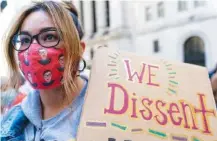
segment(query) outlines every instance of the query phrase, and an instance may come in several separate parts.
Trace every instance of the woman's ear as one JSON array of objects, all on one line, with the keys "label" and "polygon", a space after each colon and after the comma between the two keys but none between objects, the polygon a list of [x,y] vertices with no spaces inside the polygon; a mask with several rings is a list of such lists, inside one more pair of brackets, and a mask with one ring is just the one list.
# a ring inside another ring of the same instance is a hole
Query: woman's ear
[{"label": "woman's ear", "polygon": [[82,47],[82,52],[84,53],[86,46],[84,42],[82,40],[80,43]]}]

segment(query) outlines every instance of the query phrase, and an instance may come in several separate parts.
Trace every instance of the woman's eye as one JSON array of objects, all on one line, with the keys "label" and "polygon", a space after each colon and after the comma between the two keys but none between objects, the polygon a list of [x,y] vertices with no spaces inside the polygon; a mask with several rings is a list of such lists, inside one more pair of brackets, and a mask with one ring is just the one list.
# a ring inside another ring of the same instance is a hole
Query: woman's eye
[{"label": "woman's eye", "polygon": [[56,39],[56,37],[55,36],[50,34],[51,35],[47,35],[44,39],[46,41],[52,41]]},{"label": "woman's eye", "polygon": [[22,38],[24,39],[21,39],[21,44],[24,45],[22,44],[26,44],[30,43],[30,39],[26,38]]}]

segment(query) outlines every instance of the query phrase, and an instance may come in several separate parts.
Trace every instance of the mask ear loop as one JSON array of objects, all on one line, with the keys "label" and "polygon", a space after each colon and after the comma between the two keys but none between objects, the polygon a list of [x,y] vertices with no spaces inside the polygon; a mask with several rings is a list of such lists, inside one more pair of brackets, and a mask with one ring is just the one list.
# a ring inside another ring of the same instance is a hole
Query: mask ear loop
[{"label": "mask ear loop", "polygon": [[[83,67],[82,69],[78,69],[78,72],[80,72],[76,75],[79,76],[80,76],[80,73],[84,71],[86,67],[86,62],[82,57]],[[79,66],[80,68],[80,64],[79,62]]]}]

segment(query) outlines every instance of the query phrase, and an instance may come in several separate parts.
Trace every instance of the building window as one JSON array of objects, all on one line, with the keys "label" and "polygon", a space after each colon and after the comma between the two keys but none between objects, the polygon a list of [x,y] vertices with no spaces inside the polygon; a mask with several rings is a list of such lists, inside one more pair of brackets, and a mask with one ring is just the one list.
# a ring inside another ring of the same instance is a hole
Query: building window
[{"label": "building window", "polygon": [[95,32],[96,34],[97,30],[97,26],[96,15],[96,1],[92,1],[91,3],[92,7],[92,17],[93,15],[92,22],[92,26],[93,24],[92,30],[93,36]]},{"label": "building window", "polygon": [[109,33],[109,29],[108,29],[110,26],[110,8],[109,1],[107,0],[105,2],[105,23],[106,23],[105,27],[108,28],[104,31],[103,35],[107,35]]},{"label": "building window", "polygon": [[94,56],[94,50],[95,49],[91,48],[90,53],[90,59],[92,60]]},{"label": "building window", "polygon": [[5,8],[7,6],[7,2],[8,1],[4,0],[0,2],[1,6],[0,4],[1,8],[0,6],[0,12],[2,12]]},{"label": "building window", "polygon": [[179,1],[178,2],[178,10],[179,12],[187,10],[187,1],[183,1],[181,0]]},{"label": "building window", "polygon": [[147,7],[145,10],[146,21],[150,21],[151,19],[151,11],[150,7]]},{"label": "building window", "polygon": [[157,40],[156,39],[153,43],[153,49],[155,53],[158,53],[160,50],[159,45],[159,41]]},{"label": "building window", "polygon": [[106,27],[109,27],[110,25],[110,10],[109,1],[107,1],[109,0],[105,1],[106,9]]},{"label": "building window", "polygon": [[195,8],[203,6],[206,4],[206,1],[202,0],[195,0],[194,2],[194,6]]},{"label": "building window", "polygon": [[164,17],[164,4],[165,3],[162,2],[158,3],[157,8],[158,6],[158,17],[161,18],[159,17]]},{"label": "building window", "polygon": [[84,12],[83,1],[80,1],[80,9],[81,19],[81,23],[84,28]]},{"label": "building window", "polygon": [[199,37],[195,36],[188,38],[184,44],[184,62],[193,64],[203,66],[205,66],[205,49],[203,40]]}]

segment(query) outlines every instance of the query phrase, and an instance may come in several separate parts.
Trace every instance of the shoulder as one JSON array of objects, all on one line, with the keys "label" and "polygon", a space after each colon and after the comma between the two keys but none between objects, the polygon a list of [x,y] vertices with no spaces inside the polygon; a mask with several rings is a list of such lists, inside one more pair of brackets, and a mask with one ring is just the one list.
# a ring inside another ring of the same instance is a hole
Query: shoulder
[{"label": "shoulder", "polygon": [[22,110],[20,105],[18,105],[12,108],[4,115],[2,120],[1,123],[1,132],[0,134],[1,138],[4,137],[12,136],[16,136],[16,134],[20,132],[21,129],[27,125],[28,121],[28,120],[25,116]]},{"label": "shoulder", "polygon": [[1,123],[2,122],[3,123],[7,121],[7,120],[12,118],[12,116],[13,118],[15,114],[16,115],[22,110],[20,105],[17,105],[13,107],[7,112],[3,115]]},{"label": "shoulder", "polygon": [[1,137],[5,137],[10,135],[10,136],[14,134],[11,127],[12,125],[12,124],[14,117],[16,117],[21,109],[20,105],[18,105],[12,108],[7,112],[6,111],[5,115],[3,115],[1,123],[1,134],[0,132]]}]

